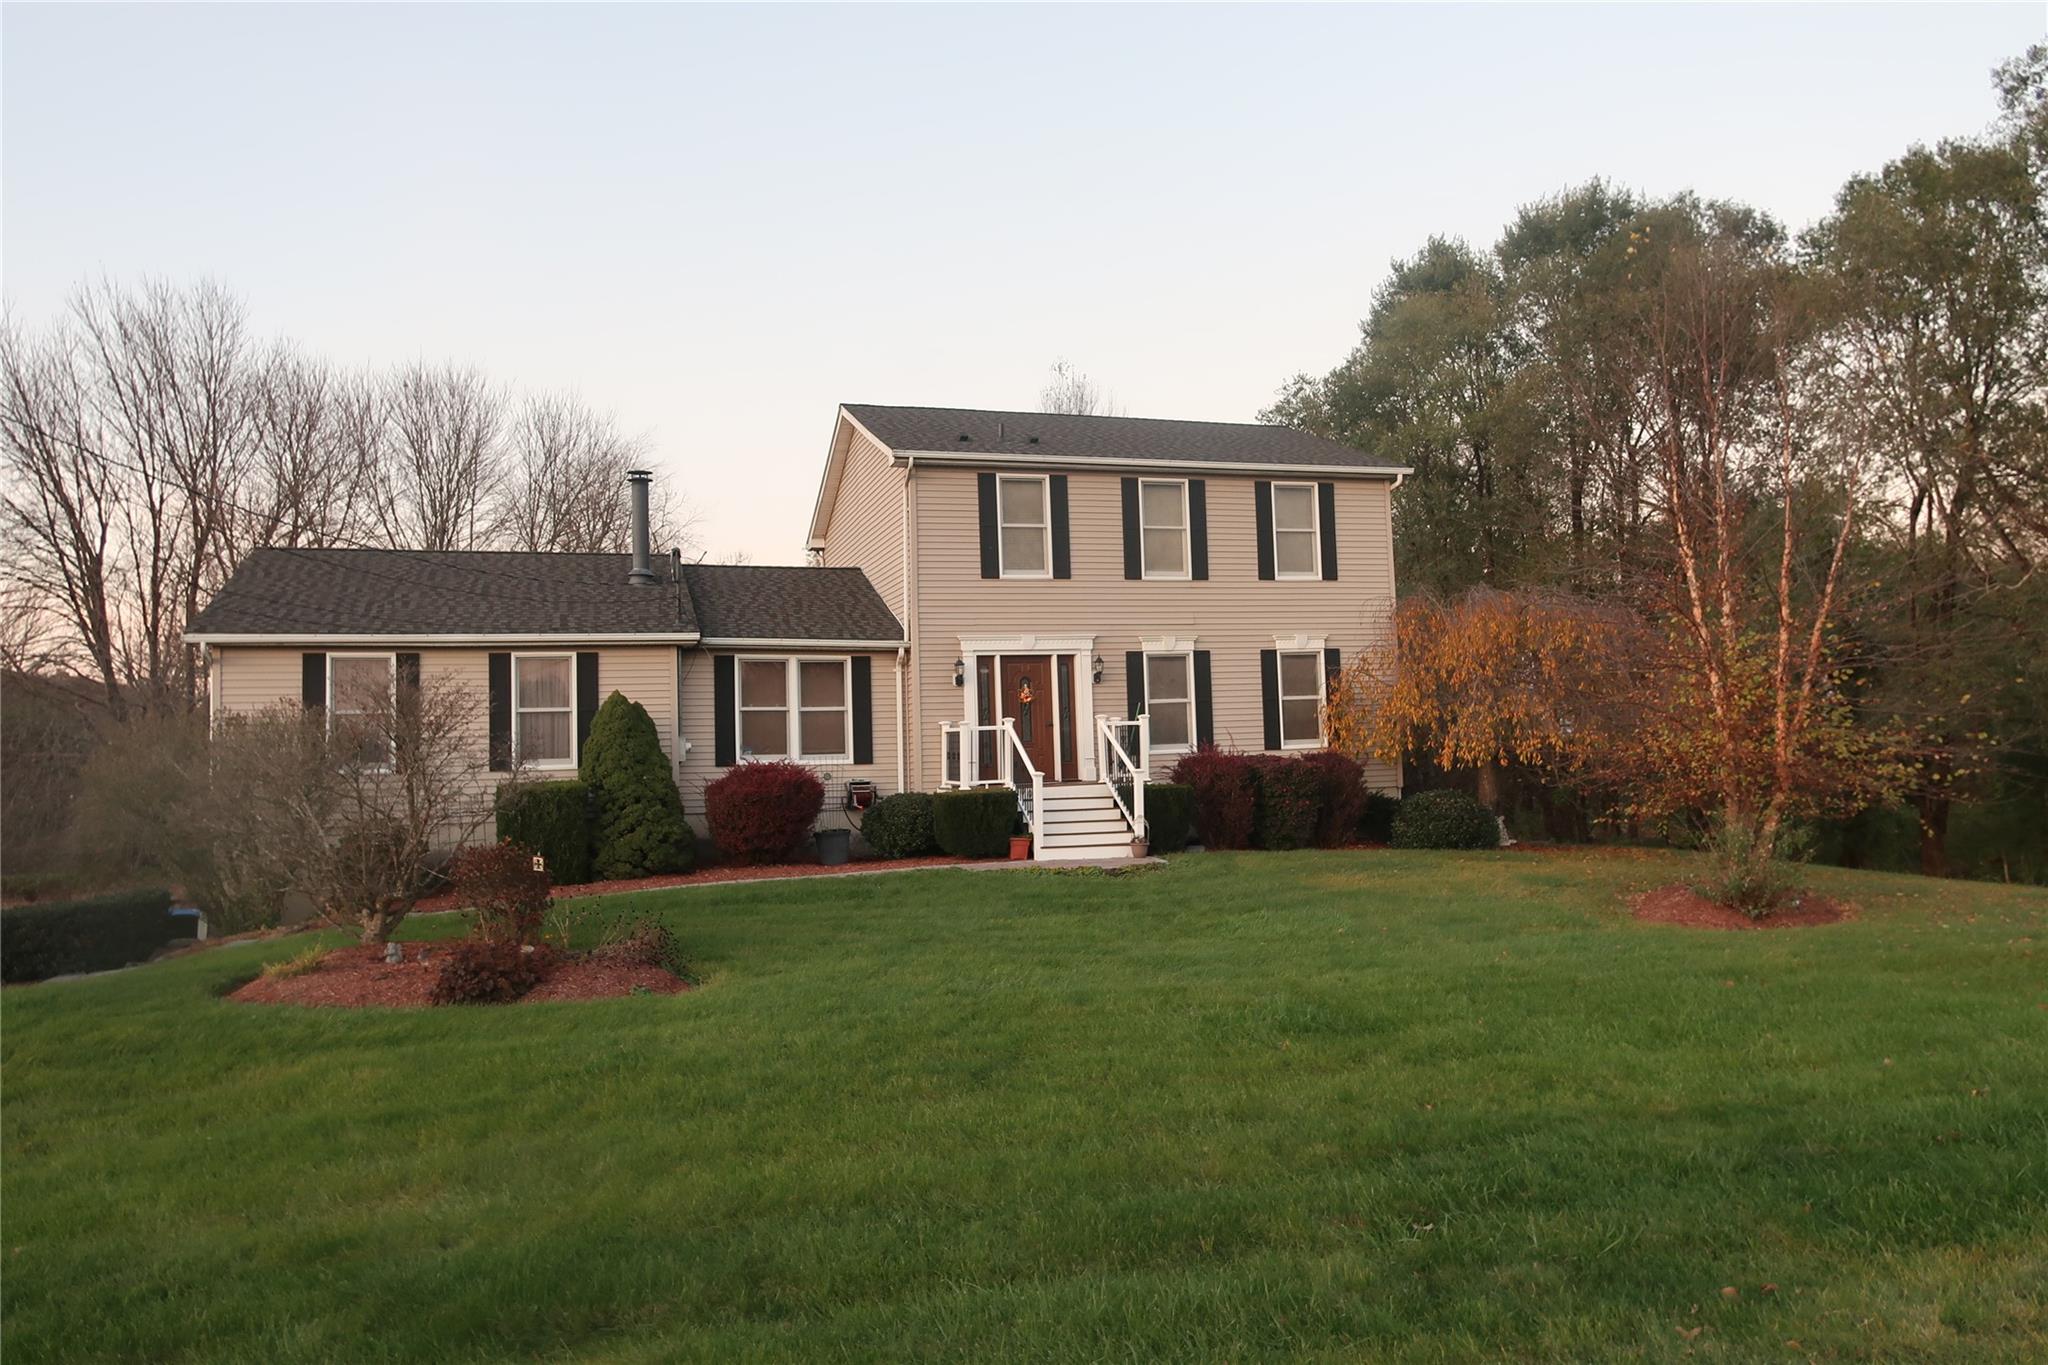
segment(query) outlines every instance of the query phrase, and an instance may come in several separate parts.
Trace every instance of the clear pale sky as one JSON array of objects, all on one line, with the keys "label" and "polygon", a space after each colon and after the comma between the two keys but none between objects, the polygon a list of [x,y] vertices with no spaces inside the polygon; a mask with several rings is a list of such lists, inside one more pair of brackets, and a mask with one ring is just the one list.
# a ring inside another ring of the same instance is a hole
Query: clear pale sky
[{"label": "clear pale sky", "polygon": [[455,358],[519,386],[572,388],[652,439],[657,470],[695,504],[707,548],[773,563],[798,561],[836,402],[1031,408],[1052,359],[1064,356],[1105,384],[1131,415],[1249,420],[1292,372],[1326,370],[1348,350],[1385,266],[1437,231],[1487,243],[1519,204],[1599,174],[1654,195],[1686,189],[1755,202],[1798,228],[1825,211],[1841,180],[1920,141],[1980,130],[1997,113],[1988,71],[2044,35],[2042,5],[1905,8],[449,7],[6,7],[0,16],[0,255],[7,308],[22,322],[50,317],[86,276],[220,278],[248,299],[256,326],[347,364]]}]

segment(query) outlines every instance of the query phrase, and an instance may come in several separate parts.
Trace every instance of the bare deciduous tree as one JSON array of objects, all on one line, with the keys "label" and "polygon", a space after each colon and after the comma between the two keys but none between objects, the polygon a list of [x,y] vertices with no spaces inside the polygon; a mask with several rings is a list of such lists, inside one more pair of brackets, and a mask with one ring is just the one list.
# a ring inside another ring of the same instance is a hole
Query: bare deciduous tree
[{"label": "bare deciduous tree", "polygon": [[1094,380],[1063,358],[1052,363],[1047,382],[1041,391],[1040,407],[1043,412],[1061,414],[1121,416],[1124,411],[1112,396]]},{"label": "bare deciduous tree", "polygon": [[389,377],[384,390],[384,420],[379,426],[375,512],[379,536],[388,544],[426,550],[466,550],[486,547],[493,540],[493,505],[504,475],[500,440],[504,424],[504,401],[498,390],[476,370],[413,363]]},{"label": "bare deciduous tree", "polygon": [[[497,519],[497,540],[509,548],[533,551],[620,553],[631,549],[625,475],[646,457],[646,441],[621,432],[612,416],[598,412],[569,394],[531,396],[522,403],[508,433],[509,467]],[[693,548],[689,525],[677,512],[671,486],[658,482],[653,489],[650,516],[652,545],[661,548]]]}]

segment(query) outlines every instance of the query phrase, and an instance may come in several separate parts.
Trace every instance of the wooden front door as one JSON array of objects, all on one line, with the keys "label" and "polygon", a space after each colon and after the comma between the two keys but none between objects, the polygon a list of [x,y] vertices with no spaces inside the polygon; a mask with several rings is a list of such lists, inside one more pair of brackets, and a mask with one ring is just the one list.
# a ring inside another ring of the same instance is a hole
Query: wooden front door
[{"label": "wooden front door", "polygon": [[1032,763],[1047,780],[1053,777],[1056,733],[1052,660],[1050,655],[1005,655],[1001,657],[999,687],[1000,715],[1014,721],[1018,739]]}]

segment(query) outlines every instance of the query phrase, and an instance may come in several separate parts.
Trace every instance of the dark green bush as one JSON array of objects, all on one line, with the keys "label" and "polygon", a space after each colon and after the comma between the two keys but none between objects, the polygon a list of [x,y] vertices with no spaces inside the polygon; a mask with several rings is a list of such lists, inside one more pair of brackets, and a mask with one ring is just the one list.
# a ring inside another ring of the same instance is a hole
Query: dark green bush
[{"label": "dark green bush", "polygon": [[862,818],[861,834],[879,856],[887,858],[905,858],[931,855],[939,850],[935,834],[932,797],[927,793],[905,792],[883,798],[868,809]]},{"label": "dark green bush", "polygon": [[685,819],[680,796],[654,724],[643,707],[614,691],[599,708],[582,754],[580,776],[590,786],[595,812],[592,870],[600,879],[621,879],[688,871],[695,861],[694,837]]},{"label": "dark green bush", "polygon": [[1358,838],[1363,842],[1385,844],[1391,842],[1393,823],[1401,805],[1400,798],[1384,792],[1368,792],[1360,809],[1357,828]]},{"label": "dark green bush", "polygon": [[1004,856],[1018,817],[1017,793],[1009,786],[937,793],[932,799],[934,838],[943,853],[960,858],[990,858]]},{"label": "dark green bush", "polygon": [[1477,849],[1498,847],[1499,831],[1497,819],[1475,798],[1461,791],[1446,789],[1420,793],[1403,800],[1393,822],[1391,842],[1394,847],[1417,849]]},{"label": "dark green bush", "polygon": [[508,784],[500,790],[497,803],[497,830],[499,837],[537,851],[544,858],[548,875],[555,885],[572,885],[590,882],[592,829],[590,786],[581,780]]},{"label": "dark green bush", "polygon": [[1178,852],[1185,848],[1193,829],[1195,791],[1192,785],[1181,783],[1147,783],[1145,817],[1147,819],[1149,852],[1156,854]]},{"label": "dark green bush", "polygon": [[1301,760],[1264,755],[1252,762],[1257,782],[1257,799],[1254,822],[1254,840],[1256,847],[1278,851],[1293,850],[1314,845],[1322,799],[1322,779],[1316,770]]},{"label": "dark green bush", "polygon": [[69,902],[53,902],[0,909],[0,979],[9,982],[39,981],[54,976],[106,970],[144,961],[175,938],[189,936],[195,926],[189,919],[169,915],[170,893],[161,889],[146,889]]}]

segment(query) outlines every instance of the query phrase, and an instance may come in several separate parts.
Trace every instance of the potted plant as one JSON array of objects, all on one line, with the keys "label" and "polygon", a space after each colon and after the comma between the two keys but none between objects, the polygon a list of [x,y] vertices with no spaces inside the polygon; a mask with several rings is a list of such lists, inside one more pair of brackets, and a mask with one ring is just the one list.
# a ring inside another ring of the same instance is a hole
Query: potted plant
[{"label": "potted plant", "polygon": [[1009,842],[1009,858],[1013,861],[1027,860],[1031,855],[1031,836],[1027,833],[1012,835]]}]

